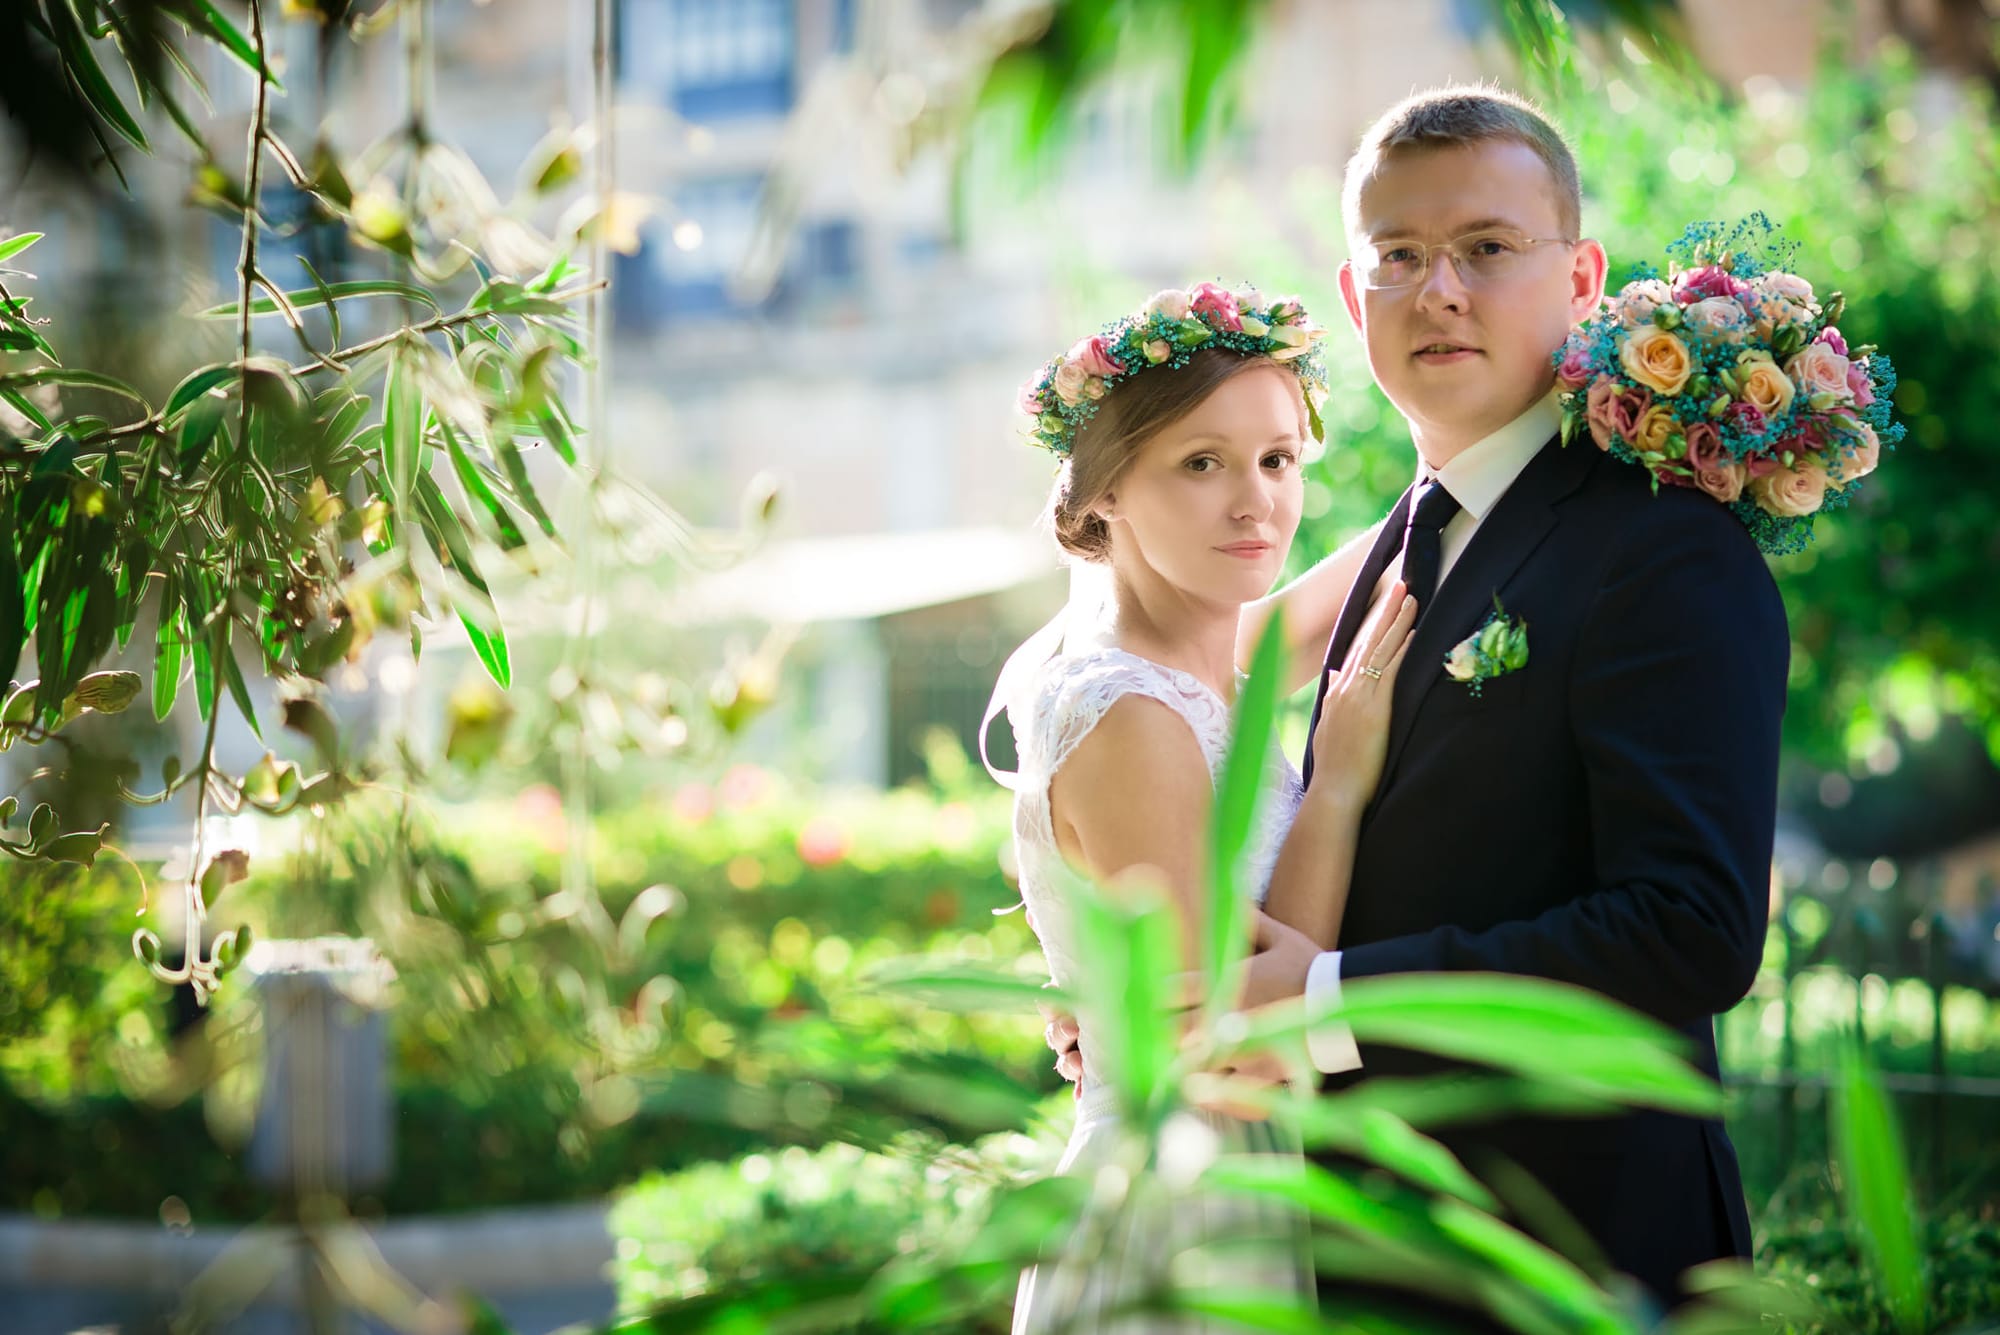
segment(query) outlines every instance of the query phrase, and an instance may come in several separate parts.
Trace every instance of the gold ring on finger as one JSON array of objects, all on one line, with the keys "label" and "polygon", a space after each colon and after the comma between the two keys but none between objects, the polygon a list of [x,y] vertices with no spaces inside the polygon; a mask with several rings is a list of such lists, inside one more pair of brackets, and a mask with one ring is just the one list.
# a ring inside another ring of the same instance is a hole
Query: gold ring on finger
[{"label": "gold ring on finger", "polygon": [[1369,665],[1362,665],[1359,670],[1361,674],[1375,680],[1381,679],[1383,675],[1383,669]]}]

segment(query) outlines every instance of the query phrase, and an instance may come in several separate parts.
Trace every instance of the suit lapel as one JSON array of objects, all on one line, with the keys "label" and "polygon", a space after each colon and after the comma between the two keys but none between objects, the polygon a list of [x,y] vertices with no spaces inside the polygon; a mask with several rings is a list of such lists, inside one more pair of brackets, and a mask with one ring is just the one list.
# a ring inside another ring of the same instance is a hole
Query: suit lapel
[{"label": "suit lapel", "polygon": [[1348,592],[1329,644],[1324,666],[1328,672],[1341,666],[1373,604],[1376,585],[1402,548],[1413,494],[1407,488],[1384,521],[1376,541]]},{"label": "suit lapel", "polygon": [[1396,684],[1384,777],[1377,793],[1386,789],[1426,696],[1445,676],[1442,665],[1451,648],[1480,626],[1498,594],[1556,524],[1555,504],[1575,489],[1596,459],[1596,451],[1578,446],[1565,447],[1553,437],[1533,458],[1484,519],[1444,580],[1413,634],[1407,658]]}]

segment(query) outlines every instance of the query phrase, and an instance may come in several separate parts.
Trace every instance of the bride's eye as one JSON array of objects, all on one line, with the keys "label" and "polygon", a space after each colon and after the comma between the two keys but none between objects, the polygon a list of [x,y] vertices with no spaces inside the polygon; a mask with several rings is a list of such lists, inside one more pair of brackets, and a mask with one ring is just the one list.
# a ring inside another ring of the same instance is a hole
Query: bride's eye
[{"label": "bride's eye", "polygon": [[1298,461],[1298,457],[1295,453],[1288,451],[1276,451],[1264,457],[1263,462],[1265,467],[1281,470],[1295,466]]},{"label": "bride's eye", "polygon": [[1202,473],[1213,471],[1211,466],[1217,463],[1213,456],[1201,455],[1188,460],[1184,463],[1184,467],[1193,472]]}]

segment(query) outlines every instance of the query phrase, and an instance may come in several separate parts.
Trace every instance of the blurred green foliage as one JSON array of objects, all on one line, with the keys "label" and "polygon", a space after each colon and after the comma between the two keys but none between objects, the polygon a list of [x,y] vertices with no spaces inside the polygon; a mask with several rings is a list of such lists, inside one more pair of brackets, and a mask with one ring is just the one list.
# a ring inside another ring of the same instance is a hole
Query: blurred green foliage
[{"label": "blurred green foliage", "polygon": [[[1017,1135],[1000,1135],[967,1148],[925,1143],[898,1145],[893,1153],[870,1153],[839,1143],[811,1152],[798,1147],[707,1164],[676,1174],[651,1173],[620,1194],[609,1221],[617,1245],[616,1277],[622,1313],[808,1269],[876,1270],[896,1259],[966,1241],[990,1206],[994,1188],[1025,1173],[1051,1168],[1049,1147]],[[1008,1322],[1003,1308],[961,1329],[1005,1330]]]}]

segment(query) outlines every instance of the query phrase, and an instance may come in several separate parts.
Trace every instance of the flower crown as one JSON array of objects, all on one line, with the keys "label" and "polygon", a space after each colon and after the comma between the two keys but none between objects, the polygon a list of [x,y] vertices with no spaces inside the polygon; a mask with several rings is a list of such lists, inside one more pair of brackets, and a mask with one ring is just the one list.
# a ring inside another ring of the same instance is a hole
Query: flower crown
[{"label": "flower crown", "polygon": [[1564,442],[1585,431],[1611,456],[1649,469],[1654,484],[1697,488],[1731,508],[1767,554],[1797,553],[1811,541],[1814,515],[1845,507],[1862,479],[1906,432],[1893,416],[1894,371],[1887,356],[1871,346],[1849,346],[1837,325],[1846,308],[1840,292],[1822,299],[1793,266],[1797,251],[1760,212],[1729,228],[1718,222],[1693,223],[1668,250],[1672,267],[1664,280],[1646,266],[1595,316],[1578,326],[1553,356],[1564,405]]},{"label": "flower crown", "polygon": [[1221,348],[1246,356],[1266,356],[1289,367],[1299,378],[1314,440],[1325,440],[1319,404],[1327,389],[1326,374],[1314,345],[1327,331],[1314,325],[1296,296],[1268,301],[1252,287],[1232,291],[1214,283],[1202,283],[1187,291],[1168,289],[1155,294],[1136,315],[1121,318],[1047,363],[1020,389],[1019,406],[1036,420],[1030,439],[1061,457],[1070,455],[1077,433],[1094,416],[1105,391],[1131,377],[1156,368],[1180,369],[1202,349]]}]

